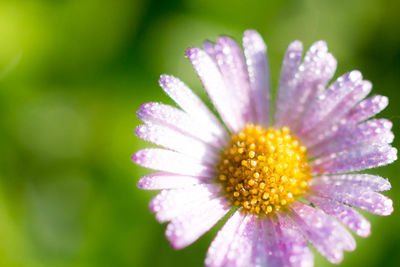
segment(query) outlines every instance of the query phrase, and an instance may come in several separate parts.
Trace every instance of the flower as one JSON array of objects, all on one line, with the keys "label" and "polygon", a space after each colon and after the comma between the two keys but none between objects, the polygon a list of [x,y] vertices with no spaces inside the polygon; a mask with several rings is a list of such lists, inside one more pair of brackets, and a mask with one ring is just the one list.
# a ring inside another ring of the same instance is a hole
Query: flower
[{"label": "flower", "polygon": [[243,38],[244,54],[235,41],[228,37],[218,37],[216,44],[205,42],[203,48],[190,48],[186,53],[203,84],[222,122],[206,106],[185,84],[173,76],[162,75],[159,81],[161,86],[181,109],[159,103],[144,103],[136,114],[145,124],[137,127],[135,132],[138,137],[162,147],[143,149],[133,155],[133,161],[140,166],[160,171],[143,177],[138,181],[138,187],[147,190],[162,190],[149,204],[159,222],[169,222],[165,235],[175,249],[181,249],[191,244],[231,211],[232,213],[209,247],[205,261],[207,266],[313,266],[313,255],[306,240],[331,263],[340,263],[343,258],[343,251],[353,251],[357,244],[345,226],[363,238],[370,234],[370,224],[355,208],[385,216],[393,213],[392,201],[378,192],[390,189],[390,183],[379,176],[355,172],[388,164],[397,159],[397,150],[390,145],[394,137],[391,131],[392,123],[385,119],[370,119],[388,105],[388,98],[378,95],[367,97],[372,87],[371,83],[363,79],[360,71],[350,71],[328,85],[336,70],[336,60],[327,50],[326,42],[320,41],[313,44],[302,60],[302,44],[298,40],[290,44],[284,57],[274,112],[272,117],[266,46],[260,35],[255,30],[247,30]]}]

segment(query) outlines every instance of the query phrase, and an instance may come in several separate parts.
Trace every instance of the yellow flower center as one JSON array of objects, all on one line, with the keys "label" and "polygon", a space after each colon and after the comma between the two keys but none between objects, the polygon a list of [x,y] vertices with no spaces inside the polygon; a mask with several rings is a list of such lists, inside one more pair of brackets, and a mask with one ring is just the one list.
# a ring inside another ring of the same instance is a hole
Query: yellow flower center
[{"label": "yellow flower center", "polygon": [[228,196],[234,205],[244,207],[243,211],[261,215],[262,214],[272,214],[287,206],[294,201],[294,199],[304,194],[308,187],[308,181],[311,179],[310,168],[307,162],[306,148],[300,145],[299,141],[290,133],[289,128],[285,127],[281,129],[265,128],[248,124],[242,131],[237,134],[232,135],[230,143],[226,149],[221,153],[221,160],[218,166],[219,173],[218,180],[223,186]]}]

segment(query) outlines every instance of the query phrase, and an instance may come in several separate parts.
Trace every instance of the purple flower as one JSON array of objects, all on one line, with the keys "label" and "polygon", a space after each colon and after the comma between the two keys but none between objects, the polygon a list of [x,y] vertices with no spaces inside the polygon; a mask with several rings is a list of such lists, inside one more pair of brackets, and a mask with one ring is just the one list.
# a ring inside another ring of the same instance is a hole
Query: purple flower
[{"label": "purple flower", "polygon": [[162,147],[143,149],[134,154],[133,161],[140,166],[160,171],[141,178],[138,183],[139,188],[147,190],[162,190],[149,204],[159,222],[169,222],[165,235],[175,249],[180,249],[190,245],[232,210],[232,214],[210,245],[205,262],[207,266],[313,266],[313,257],[306,240],[331,263],[340,263],[343,258],[343,251],[353,251],[357,244],[345,226],[363,238],[370,234],[370,224],[355,208],[385,216],[393,213],[392,201],[378,192],[390,189],[390,183],[379,176],[354,172],[389,164],[397,159],[397,150],[390,145],[394,137],[391,131],[392,123],[385,119],[369,119],[386,107],[388,101],[386,97],[377,95],[366,98],[372,87],[371,83],[363,79],[360,71],[350,71],[328,85],[336,70],[336,60],[327,50],[326,42],[320,41],[312,45],[302,60],[302,45],[298,40],[290,44],[284,57],[274,111],[271,102],[266,47],[260,35],[255,30],[247,30],[243,38],[244,54],[236,42],[226,36],[218,38],[216,44],[205,42],[203,48],[190,48],[186,54],[202,82],[220,118],[216,117],[184,83],[172,76],[162,75],[159,81],[161,86],[181,109],[159,103],[144,103],[136,114],[145,123],[136,128],[136,136]]}]

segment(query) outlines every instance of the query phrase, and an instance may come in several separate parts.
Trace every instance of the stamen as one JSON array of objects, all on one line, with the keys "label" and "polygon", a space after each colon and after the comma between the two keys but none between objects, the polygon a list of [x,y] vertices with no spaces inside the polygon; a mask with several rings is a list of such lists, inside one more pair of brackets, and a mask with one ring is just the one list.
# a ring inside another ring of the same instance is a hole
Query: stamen
[{"label": "stamen", "polygon": [[271,214],[287,207],[298,197],[305,193],[308,188],[308,181],[311,179],[310,168],[307,162],[306,149],[294,136],[292,136],[288,127],[284,127],[281,129],[265,129],[259,126],[248,124],[242,131],[232,137],[229,145],[222,154],[220,163],[218,167],[219,172],[218,181],[223,185],[228,196],[234,205],[243,207],[245,212],[249,212],[260,215],[265,214]]}]

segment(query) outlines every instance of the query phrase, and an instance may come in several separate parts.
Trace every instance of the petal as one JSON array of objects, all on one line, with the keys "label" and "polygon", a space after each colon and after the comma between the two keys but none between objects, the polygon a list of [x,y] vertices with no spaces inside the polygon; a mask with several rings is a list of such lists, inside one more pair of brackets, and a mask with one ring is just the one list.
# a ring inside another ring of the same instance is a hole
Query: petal
[{"label": "petal", "polygon": [[304,198],[306,199],[321,209],[326,213],[330,215],[335,217],[352,230],[358,235],[362,237],[367,237],[370,235],[371,225],[369,221],[365,219],[362,215],[352,208],[346,205],[330,199],[324,198],[309,194]]},{"label": "petal", "polygon": [[341,175],[335,175],[316,177],[309,182],[309,185],[325,184],[330,185],[344,186],[358,188],[367,190],[372,191],[385,191],[390,190],[391,186],[390,182],[386,179],[379,176],[368,174],[345,174]]},{"label": "petal", "polygon": [[219,137],[222,141],[227,139],[227,134],[224,128],[215,116],[206,106],[197,95],[194,94],[183,82],[176,78],[172,76],[168,75],[161,75],[159,81],[160,85],[167,94],[187,113],[191,116],[207,124],[209,130]]},{"label": "petal", "polygon": [[254,103],[255,115],[255,122],[264,126],[268,126],[269,122],[270,108],[270,76],[266,52],[267,48],[261,36],[254,30],[248,30],[244,33],[243,42],[244,52],[245,54],[250,83],[252,102]]},{"label": "petal", "polygon": [[163,171],[178,174],[194,176],[205,177],[215,177],[216,171],[212,168],[208,166],[204,165],[200,162],[193,159],[191,159],[184,155],[179,153],[163,149],[153,148],[147,148],[149,149],[144,149],[137,152],[133,155],[132,160],[137,164],[143,167],[155,170]]},{"label": "petal", "polygon": [[253,250],[253,254],[249,266],[260,267],[267,266],[267,246],[266,248],[267,241],[266,230],[263,222],[265,218],[259,218],[257,222],[258,226],[257,225],[258,230],[257,237],[254,243]]},{"label": "petal", "polygon": [[376,95],[371,97],[370,97],[361,102],[349,112],[344,121],[345,122],[350,123],[354,123],[354,124],[365,120],[381,112],[388,104],[388,99],[386,96]]},{"label": "petal", "polygon": [[[306,140],[305,144],[308,146],[311,146],[330,136],[331,135],[326,136],[324,133],[326,132],[334,134],[340,132],[334,129],[336,128],[338,129],[342,128],[346,119],[345,119],[350,110],[370,92],[372,88],[372,84],[368,81],[361,81],[351,92],[327,115],[320,122],[315,125],[316,127],[306,133]],[[347,124],[347,126],[352,126],[352,124]]]},{"label": "petal", "polygon": [[212,58],[215,63],[216,61],[216,60],[215,53],[216,55],[215,48],[215,44],[209,41],[205,41],[203,44],[203,50]]},{"label": "petal", "polygon": [[309,266],[314,266],[314,256],[309,247],[306,241],[303,237],[298,229],[294,228],[293,225],[287,224],[280,216],[279,225],[281,232],[279,242],[284,245],[285,254],[288,261],[288,266],[300,266],[304,267]]},{"label": "petal", "polygon": [[211,131],[207,128],[207,124],[203,121],[197,120],[192,117],[186,113],[174,107],[167,105],[159,103],[146,103],[141,105],[140,109],[137,112],[137,116],[144,122],[148,124],[158,124],[172,129],[181,132],[182,134],[189,135],[193,137],[197,138],[204,142],[217,147],[221,147],[219,139],[218,140],[219,136],[217,136]]},{"label": "petal", "polygon": [[295,99],[293,99],[294,92],[296,83],[295,76],[301,61],[302,53],[302,43],[299,41],[295,41],[290,44],[285,54],[282,66],[280,77],[278,93],[275,109],[275,124],[279,127],[284,126],[283,123],[286,119],[287,110],[290,105],[295,103]]},{"label": "petal", "polygon": [[[309,105],[309,104],[324,88],[335,72],[336,66],[336,61],[332,55],[327,52],[326,42],[320,41],[313,44],[307,52],[301,65],[299,66],[298,71],[295,76],[295,91],[291,100],[287,102],[288,108],[286,112],[285,120],[282,124],[292,126],[292,127],[303,120],[302,115]],[[293,104],[289,102],[294,101]]]},{"label": "petal", "polygon": [[312,164],[312,174],[332,174],[356,171],[383,166],[391,163],[397,159],[397,149],[387,144],[382,144],[375,143],[368,145],[362,145],[325,156],[316,159]]},{"label": "petal", "polygon": [[346,128],[339,132],[333,137],[324,141],[317,145],[308,149],[310,155],[314,157],[316,156],[320,156],[329,154],[361,145],[361,144],[368,145],[372,143],[391,143],[395,137],[391,131],[392,123],[385,119],[373,119],[375,120],[370,120],[363,123]]},{"label": "petal", "polygon": [[285,217],[278,214],[278,218],[268,217],[264,223],[264,228],[266,233],[267,259],[268,266],[272,267],[289,266],[313,266],[313,255],[301,233],[296,229],[293,223],[287,221]]},{"label": "petal", "polygon": [[221,266],[225,259],[229,249],[230,244],[234,238],[236,233],[244,218],[240,210],[237,210],[227,221],[212,242],[207,252],[207,255],[205,261],[205,266]]},{"label": "petal", "polygon": [[[326,139],[328,137],[323,134],[326,132],[335,134],[335,128],[341,128],[344,126],[343,122],[345,122],[347,114],[371,91],[372,87],[371,82],[367,81],[362,81],[357,84],[354,84],[354,89],[348,94],[344,97],[342,101],[335,106],[325,117],[320,119],[320,121],[314,123],[314,128],[309,129],[305,130],[306,141],[306,145],[309,146],[313,145],[321,141],[320,136]],[[352,123],[347,125],[352,126]],[[351,75],[354,71],[350,73]]]},{"label": "petal", "polygon": [[354,187],[343,185],[334,185],[326,184],[318,183],[320,184],[311,185],[310,188],[311,191],[321,196],[329,198],[342,202],[360,209],[362,209],[374,214],[385,216],[390,215],[393,211],[393,204],[392,200],[380,194],[370,190],[362,188]]},{"label": "petal", "polygon": [[140,138],[146,141],[151,142],[157,145],[182,153],[202,162],[209,163],[211,164],[217,161],[219,157],[218,152],[215,148],[205,143],[191,137],[183,134],[179,132],[163,126],[154,124],[149,124],[145,125],[139,125],[135,130],[135,134]]},{"label": "petal", "polygon": [[252,256],[254,247],[257,237],[258,229],[259,225],[255,216],[247,214],[241,224],[237,230],[232,241],[231,242],[224,261],[222,266],[231,266],[244,267],[249,266]]},{"label": "petal", "polygon": [[319,210],[299,202],[294,202],[291,206],[292,213],[290,214],[292,219],[294,222],[302,232],[305,237],[309,240],[318,251],[332,263],[340,263],[343,258],[343,250],[347,250],[350,251],[355,249],[355,241],[351,234],[333,218]]},{"label": "petal", "polygon": [[[371,90],[371,83],[368,82],[369,87],[362,84],[362,74],[358,71],[352,71],[345,74],[340,77],[331,85],[317,97],[312,102],[307,110],[304,114],[304,119],[299,132],[303,135],[318,125],[318,130],[321,126],[321,123],[326,121],[331,122],[333,117],[337,117],[337,113],[336,110],[342,111],[345,106],[349,110]],[[360,97],[354,100],[354,92],[357,91],[366,92]]]},{"label": "petal", "polygon": [[163,172],[157,172],[159,173],[154,173],[144,176],[139,180],[137,184],[138,188],[145,190],[158,190],[162,189],[181,188],[199,184],[211,183],[210,179],[197,177],[180,175]]},{"label": "petal", "polygon": [[197,48],[192,48],[186,51],[186,55],[191,62],[216,109],[227,126],[231,131],[235,132],[239,131],[244,123],[242,119],[238,117],[235,107],[236,107],[235,98],[232,93],[227,87],[223,78],[218,68],[211,57],[205,52]]},{"label": "petal", "polygon": [[168,225],[166,231],[166,236],[167,238],[175,249],[180,249],[189,245],[195,241],[206,232],[212,228],[230,209],[230,203],[224,198],[216,198],[204,203],[196,209],[192,209],[186,213],[174,218]]},{"label": "petal", "polygon": [[200,184],[177,189],[165,190],[162,191],[152,199],[149,205],[150,210],[156,214],[156,219],[160,222],[164,222],[168,221],[197,207],[203,205],[212,199],[220,192],[220,188],[214,185],[208,184]]},{"label": "petal", "polygon": [[264,252],[267,256],[267,265],[272,267],[285,266],[286,260],[286,255],[284,255],[284,251],[280,245],[279,242],[276,230],[276,226],[277,222],[276,218],[268,216],[266,218],[261,220],[262,229],[265,235],[265,247],[266,251]]},{"label": "petal", "polygon": [[329,127],[326,127],[322,124],[320,128],[318,125],[318,130],[312,132],[312,136],[308,135],[304,143],[309,147],[313,146],[338,134],[342,131],[347,128],[352,127],[356,124],[369,118],[377,114],[387,106],[388,102],[387,98],[383,96],[373,96],[361,102],[353,108],[338,121],[332,124],[329,118],[324,124]]},{"label": "petal", "polygon": [[218,37],[215,47],[215,55],[217,64],[225,82],[225,85],[230,89],[230,93],[234,99],[233,106],[241,120],[240,128],[244,127],[247,122],[255,122],[253,112],[252,110],[253,106],[250,91],[250,83],[245,61],[242,50],[235,41],[228,37],[224,36],[219,38]]}]

